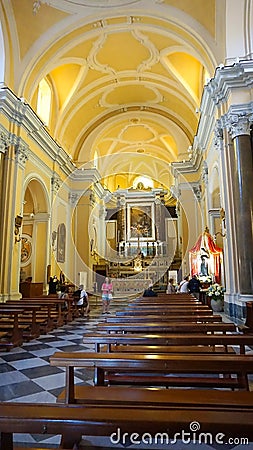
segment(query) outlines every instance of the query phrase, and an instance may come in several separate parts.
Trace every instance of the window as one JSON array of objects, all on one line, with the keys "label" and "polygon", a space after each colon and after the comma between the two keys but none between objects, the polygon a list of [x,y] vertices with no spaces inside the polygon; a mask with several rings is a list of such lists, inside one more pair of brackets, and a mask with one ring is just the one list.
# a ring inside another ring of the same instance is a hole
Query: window
[{"label": "window", "polygon": [[153,180],[148,177],[140,176],[139,176],[134,180],[133,184],[133,188],[136,189],[143,189],[154,188],[154,184]]},{"label": "window", "polygon": [[50,119],[51,103],[51,89],[49,83],[44,79],[42,79],[39,84],[38,92],[37,105],[37,112],[40,117],[44,123],[48,126],[49,124]]}]

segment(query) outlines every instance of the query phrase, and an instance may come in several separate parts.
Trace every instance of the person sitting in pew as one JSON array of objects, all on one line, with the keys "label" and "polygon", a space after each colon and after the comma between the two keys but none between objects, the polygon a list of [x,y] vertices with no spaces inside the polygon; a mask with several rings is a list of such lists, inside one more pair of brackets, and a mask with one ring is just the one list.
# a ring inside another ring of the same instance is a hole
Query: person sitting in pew
[{"label": "person sitting in pew", "polygon": [[157,293],[153,291],[153,284],[150,284],[148,288],[149,289],[145,289],[143,295],[143,297],[157,297]]}]

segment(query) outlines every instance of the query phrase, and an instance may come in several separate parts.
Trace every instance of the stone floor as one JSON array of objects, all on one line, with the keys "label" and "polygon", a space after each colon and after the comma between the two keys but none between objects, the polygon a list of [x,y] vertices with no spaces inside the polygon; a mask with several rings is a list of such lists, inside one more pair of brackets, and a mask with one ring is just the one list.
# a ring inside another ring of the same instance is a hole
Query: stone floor
[{"label": "stone floor", "polygon": [[[82,340],[83,333],[95,330],[99,321],[103,321],[104,317],[101,313],[100,305],[93,306],[89,319],[81,318],[46,335],[42,335],[37,339],[25,344],[21,347],[15,348],[8,352],[0,352],[0,401],[17,402],[54,403],[59,393],[63,390],[65,383],[65,373],[64,369],[49,366],[49,357],[56,351],[93,351],[93,345],[83,345]],[[173,444],[144,444],[132,445],[128,440],[123,444],[112,444],[109,437],[90,438],[85,436],[82,443],[82,448],[95,450],[96,446],[100,449],[119,448],[163,449],[192,450],[200,447],[204,450],[217,449],[225,449],[229,450],[233,448],[237,450],[246,449],[253,449],[253,443],[246,445],[222,445],[188,444],[180,442]],[[54,448],[60,441],[60,436],[28,435],[21,435],[15,434],[16,445]],[[93,371],[86,369],[75,370],[75,382],[79,384],[93,384]],[[112,305],[111,313],[120,308]],[[252,348],[247,350],[252,352]]]}]

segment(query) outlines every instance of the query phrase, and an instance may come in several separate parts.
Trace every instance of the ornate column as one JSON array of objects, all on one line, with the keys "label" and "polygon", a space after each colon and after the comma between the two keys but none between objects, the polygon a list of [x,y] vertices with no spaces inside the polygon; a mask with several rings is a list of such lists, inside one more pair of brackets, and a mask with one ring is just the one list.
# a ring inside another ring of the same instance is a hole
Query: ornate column
[{"label": "ornate column", "polygon": [[[20,298],[19,289],[19,284],[21,241],[15,241],[14,233],[15,221],[15,217],[18,215],[22,217],[23,211],[23,202],[24,194],[23,190],[24,182],[24,169],[29,153],[29,149],[26,143],[19,137],[14,134],[5,133],[1,133],[1,153],[5,153],[1,161],[1,182],[0,186],[1,190],[0,213],[0,265],[1,269],[0,284],[0,295],[3,300],[9,298],[16,299]],[[17,189],[18,185],[22,188]],[[11,269],[15,266],[15,270]]]},{"label": "ornate column", "polygon": [[6,217],[6,210],[7,204],[6,200],[7,192],[6,186],[7,180],[6,165],[8,161],[7,155],[8,153],[8,148],[10,144],[9,135],[7,132],[1,131],[0,134],[0,155],[1,159],[0,166],[0,187],[1,191],[0,200],[0,297],[4,299],[8,292],[7,285],[7,279],[6,281],[7,274],[6,259],[7,243],[9,239],[9,230],[10,222],[8,217]]},{"label": "ornate column", "polygon": [[253,290],[253,185],[252,181],[253,177],[253,169],[252,144],[250,134],[250,126],[253,120],[253,116],[243,112],[235,113],[231,112],[226,115],[226,125],[232,139],[232,145],[230,157],[232,176],[231,183],[233,192],[234,204],[234,211],[235,229],[237,241],[238,269],[240,294],[252,294]]}]

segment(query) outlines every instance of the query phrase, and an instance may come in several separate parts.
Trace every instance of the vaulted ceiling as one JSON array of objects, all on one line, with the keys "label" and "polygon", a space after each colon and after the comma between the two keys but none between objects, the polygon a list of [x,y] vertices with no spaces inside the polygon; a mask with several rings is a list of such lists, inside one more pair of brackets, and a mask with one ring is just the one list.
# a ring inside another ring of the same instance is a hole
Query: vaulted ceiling
[{"label": "vaulted ceiling", "polygon": [[217,0],[57,0],[2,0],[1,13],[2,28],[5,44],[5,53],[10,55],[6,69],[6,82],[18,96],[26,98],[36,112],[38,84],[45,77],[52,87],[53,99],[51,119],[48,127],[51,135],[69,154],[78,167],[98,161],[98,168],[103,177],[107,178],[112,189],[116,173],[123,183],[127,184],[133,174],[143,174],[151,177],[165,186],[169,186],[171,179],[169,168],[171,162],[189,158],[189,149],[196,133],[199,117],[198,113],[203,87],[207,78],[212,76],[215,68],[223,59],[223,30],[220,26],[220,18],[224,16],[224,0]]}]

